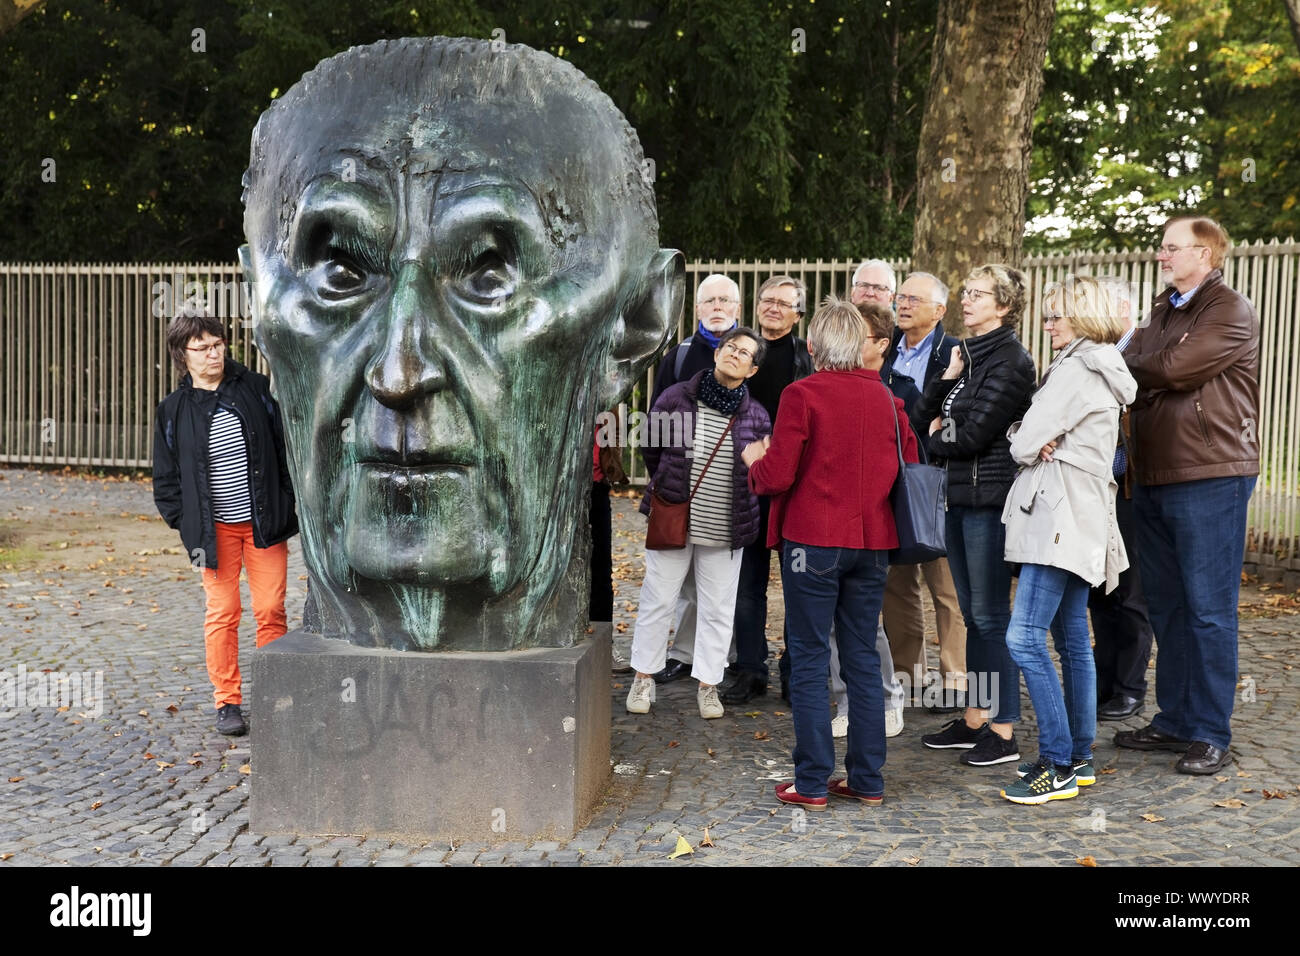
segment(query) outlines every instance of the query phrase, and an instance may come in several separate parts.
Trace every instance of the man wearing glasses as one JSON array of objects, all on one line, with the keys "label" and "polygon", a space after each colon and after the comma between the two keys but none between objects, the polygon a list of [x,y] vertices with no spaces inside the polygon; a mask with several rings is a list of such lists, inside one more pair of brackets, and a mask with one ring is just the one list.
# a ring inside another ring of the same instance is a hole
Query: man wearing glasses
[{"label": "man wearing glasses", "polygon": [[[964,709],[966,631],[947,557],[917,565],[894,565],[889,568],[884,596],[882,618],[897,668],[908,674],[914,696],[920,691],[926,670],[926,654],[920,583],[924,579],[935,607],[942,696],[930,709],[931,713],[949,713]],[[933,378],[942,377],[958,339],[946,334],[942,324],[950,289],[932,273],[912,272],[897,293],[896,329],[884,363],[897,375],[908,376],[922,393]],[[920,434],[929,424],[913,422],[913,426]]]},{"label": "man wearing glasses", "polygon": [[1220,224],[1203,217],[1179,216],[1168,221],[1157,257],[1162,280],[1170,286],[1156,298],[1148,325],[1139,328],[1123,356],[1140,389],[1131,411],[1135,510],[1142,578],[1158,649],[1156,676],[1157,713],[1147,728],[1117,733],[1115,743],[1124,748],[1182,752],[1175,769],[1182,773],[1204,775],[1217,773],[1229,760],[1230,722],[1238,673],[1237,605],[1248,505],[1259,471],[1259,322],[1252,304],[1224,283],[1221,268],[1229,242]]},{"label": "man wearing glasses", "polygon": [[740,305],[739,285],[723,274],[711,274],[701,281],[696,292],[696,310],[697,326],[695,333],[667,352],[656,371],[651,399],[646,408],[653,408],[661,393],[671,385],[688,380],[700,371],[714,368],[714,353],[723,334],[736,327]]},{"label": "man wearing glasses", "polygon": [[893,304],[897,281],[893,270],[888,263],[878,259],[869,259],[862,262],[855,271],[850,294],[851,302],[855,305],[861,305],[868,302],[877,302],[888,307]]},{"label": "man wearing glasses", "polygon": [[[759,289],[756,310],[757,326],[767,345],[765,360],[748,383],[751,396],[765,408],[771,422],[775,422],[782,392],[793,382],[812,374],[813,365],[806,341],[792,333],[805,311],[806,288],[800,280],[784,275],[770,277]],[[720,696],[723,703],[742,704],[766,692],[768,680],[766,631],[767,597],[772,551],[766,544],[770,498],[759,496],[760,527],[757,539],[743,550],[734,622],[734,636],[736,655],[733,679]]]}]

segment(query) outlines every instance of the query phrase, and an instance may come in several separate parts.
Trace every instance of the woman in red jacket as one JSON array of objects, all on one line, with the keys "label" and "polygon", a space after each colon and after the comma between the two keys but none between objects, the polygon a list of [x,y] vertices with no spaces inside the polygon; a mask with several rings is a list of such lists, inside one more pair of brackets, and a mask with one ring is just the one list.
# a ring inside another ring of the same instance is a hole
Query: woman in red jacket
[{"label": "woman in red jacket", "polygon": [[[809,340],[816,373],[786,388],[771,439],[744,449],[751,487],[757,494],[772,495],[768,546],[781,546],[788,646],[791,657],[791,700],[796,736],[794,782],[776,786],[779,801],[824,810],[828,792],[876,805],[882,801],[885,752],[884,705],[876,637],[890,550],[899,545],[889,499],[898,470],[897,434],[902,439],[904,460],[917,462],[917,445],[901,402],[882,383],[879,373],[892,330],[892,316],[887,308],[868,310],[867,318],[848,302],[831,297],[825,301],[810,323]],[[849,692],[849,727],[845,765],[848,779],[830,780],[835,761],[826,676],[829,665],[829,632],[835,623],[842,673]]]}]

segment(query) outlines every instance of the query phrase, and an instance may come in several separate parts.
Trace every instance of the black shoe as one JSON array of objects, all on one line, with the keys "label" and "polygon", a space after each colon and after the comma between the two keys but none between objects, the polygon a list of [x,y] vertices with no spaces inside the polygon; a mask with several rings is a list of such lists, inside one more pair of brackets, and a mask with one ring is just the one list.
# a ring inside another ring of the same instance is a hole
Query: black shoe
[{"label": "black shoe", "polygon": [[669,659],[664,669],[652,675],[656,684],[663,684],[668,683],[689,677],[692,669],[692,664],[673,659]]},{"label": "black shoe", "polygon": [[937,701],[926,708],[931,715],[942,715],[956,713],[963,713],[967,708],[966,691],[953,688],[943,688]]},{"label": "black shoe", "polygon": [[755,697],[765,695],[767,690],[767,680],[757,674],[746,672],[741,672],[730,686],[722,692],[720,699],[723,704],[743,704]]},{"label": "black shoe", "polygon": [[241,736],[247,733],[248,728],[242,714],[240,706],[235,704],[227,704],[219,708],[216,729],[219,733],[229,736]]},{"label": "black shoe", "polygon": [[988,724],[983,725],[979,728],[972,729],[967,726],[963,717],[959,717],[946,723],[938,733],[923,735],[922,742],[925,746],[932,749],[966,749],[974,747],[980,736],[986,728]]},{"label": "black shoe", "polygon": [[1176,752],[1186,752],[1192,743],[1157,731],[1149,725],[1136,731],[1122,731],[1115,734],[1114,741],[1117,746],[1129,749],[1149,751],[1164,750]]},{"label": "black shoe", "polygon": [[1103,704],[1098,705],[1096,716],[1100,721],[1118,721],[1128,719],[1141,711],[1143,704],[1143,700],[1122,694],[1116,694]]},{"label": "black shoe", "polygon": [[1020,756],[1014,735],[1006,741],[986,726],[972,749],[962,755],[960,759],[962,763],[972,766],[988,766],[1020,760]]},{"label": "black shoe", "polygon": [[1201,741],[1194,741],[1189,746],[1183,757],[1176,763],[1175,770],[1180,773],[1195,775],[1205,775],[1214,774],[1225,766],[1231,759],[1227,748],[1222,749]]}]

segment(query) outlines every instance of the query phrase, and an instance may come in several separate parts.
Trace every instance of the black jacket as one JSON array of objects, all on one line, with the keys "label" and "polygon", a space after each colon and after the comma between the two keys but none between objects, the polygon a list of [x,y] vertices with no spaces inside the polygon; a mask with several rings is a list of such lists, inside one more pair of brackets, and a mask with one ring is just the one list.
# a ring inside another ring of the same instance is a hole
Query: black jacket
[{"label": "black jacket", "polygon": [[[940,321],[928,336],[930,343],[930,351],[919,392],[930,385],[933,380],[940,378],[948,366],[952,348],[960,345],[960,340],[946,333],[943,325]],[[891,343],[884,355],[885,363],[892,366],[898,355],[898,345],[904,334],[902,329],[895,328]],[[928,429],[929,420],[922,422],[914,418],[911,423],[919,436],[924,436]],[[895,394],[904,399],[909,416],[914,415],[915,404],[907,404],[906,398],[895,390]]]},{"label": "black jacket", "polygon": [[195,388],[188,373],[157,408],[153,464],[155,502],[160,515],[172,529],[177,529],[190,559],[214,570],[217,566],[215,527],[211,509],[209,471],[209,431],[218,403],[236,414],[241,421],[246,444],[252,499],[252,528],[255,547],[266,548],[292,537],[298,530],[293,489],[288,470],[282,422],[278,406],[270,394],[268,379],[227,357],[222,382],[215,391]]},{"label": "black jacket", "polygon": [[[985,335],[960,342],[966,369],[957,380],[945,380],[940,376],[930,381],[922,395],[914,416],[928,434],[929,424],[936,416],[945,419],[944,427],[929,435],[924,442],[932,461],[944,460],[948,478],[947,504],[968,507],[1002,507],[1018,468],[1010,455],[1006,433],[1011,424],[1023,418],[1035,386],[1036,371],[1033,359],[1018,341],[1013,328],[1004,326]],[[950,410],[942,410],[946,397],[956,389]]]}]

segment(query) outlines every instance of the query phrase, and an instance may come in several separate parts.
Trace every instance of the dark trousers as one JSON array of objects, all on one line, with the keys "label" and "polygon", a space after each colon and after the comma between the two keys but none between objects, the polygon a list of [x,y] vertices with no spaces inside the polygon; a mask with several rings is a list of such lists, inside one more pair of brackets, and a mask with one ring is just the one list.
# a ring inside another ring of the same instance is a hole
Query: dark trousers
[{"label": "dark trousers", "polygon": [[1120,694],[1142,700],[1147,690],[1146,674],[1152,650],[1153,633],[1142,588],[1133,503],[1120,493],[1116,501],[1117,524],[1130,562],[1130,568],[1119,575],[1118,587],[1107,595],[1104,584],[1091,589],[1088,601],[1095,641],[1096,683],[1098,703],[1103,703]]},{"label": "dark trousers", "polygon": [[612,621],[613,610],[612,561],[612,514],[610,502],[610,486],[605,482],[593,482],[589,513],[592,539],[590,558],[590,584],[589,617],[591,621]]},{"label": "dark trousers", "polygon": [[736,650],[735,669],[759,675],[764,679],[768,678],[766,629],[767,615],[767,601],[772,549],[766,546],[770,503],[768,497],[759,497],[759,530],[757,540],[743,549],[734,620],[734,638]]}]

